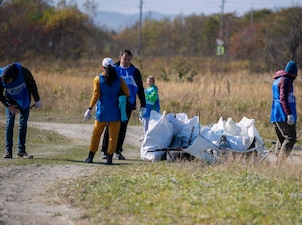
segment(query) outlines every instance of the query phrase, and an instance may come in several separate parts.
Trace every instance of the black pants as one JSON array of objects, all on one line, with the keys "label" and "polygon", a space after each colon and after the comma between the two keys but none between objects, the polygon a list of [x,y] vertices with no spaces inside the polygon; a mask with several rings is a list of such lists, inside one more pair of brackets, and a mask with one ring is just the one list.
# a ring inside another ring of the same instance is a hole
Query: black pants
[{"label": "black pants", "polygon": [[277,135],[276,154],[278,158],[279,161],[283,161],[287,159],[287,158],[290,154],[293,148],[296,141],[296,125],[289,125],[286,123],[274,123],[275,130]]},{"label": "black pants", "polygon": [[[128,119],[128,121],[126,122],[121,123],[120,129],[118,137],[117,146],[115,152],[117,154],[121,154],[121,153],[123,150],[123,144],[125,139],[127,128],[128,122],[130,119],[132,111],[131,103],[130,105],[128,101],[126,107],[126,112]],[[109,137],[108,126],[106,126],[104,133],[102,145],[102,150],[106,155],[107,153]]]}]

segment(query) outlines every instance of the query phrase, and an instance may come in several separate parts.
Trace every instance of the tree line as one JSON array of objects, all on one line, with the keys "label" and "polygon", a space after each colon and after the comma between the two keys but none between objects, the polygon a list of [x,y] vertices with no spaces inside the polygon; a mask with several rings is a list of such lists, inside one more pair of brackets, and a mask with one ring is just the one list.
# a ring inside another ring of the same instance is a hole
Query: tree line
[{"label": "tree line", "polygon": [[[242,16],[238,16],[234,13],[223,14],[223,24],[221,28],[221,14],[216,14],[205,16],[205,14],[185,16],[180,15],[174,19],[166,18],[158,21],[145,18],[141,28],[139,21],[132,26],[126,28],[120,32],[115,32],[106,27],[101,27],[93,23],[92,17],[78,9],[76,5],[59,4],[55,7],[50,4],[52,0],[1,0],[0,5],[0,46],[1,50],[0,58],[3,62],[10,61],[20,61],[26,58],[34,58],[48,61],[52,60],[71,61],[76,62],[83,59],[92,60],[101,55],[116,54],[121,50],[127,48],[135,52],[138,48],[138,38],[141,38],[141,47],[139,57],[183,57],[218,58],[224,61],[242,60],[250,62],[254,71],[266,69],[271,69],[283,64],[289,60],[295,60],[299,63],[302,59],[302,7],[297,4],[290,8],[273,11],[266,9],[254,11],[252,19],[249,12]],[[223,54],[217,55],[217,38],[222,38],[224,50]],[[87,0],[85,4],[88,9],[94,9],[91,1]],[[140,29],[141,36],[138,35]]]}]

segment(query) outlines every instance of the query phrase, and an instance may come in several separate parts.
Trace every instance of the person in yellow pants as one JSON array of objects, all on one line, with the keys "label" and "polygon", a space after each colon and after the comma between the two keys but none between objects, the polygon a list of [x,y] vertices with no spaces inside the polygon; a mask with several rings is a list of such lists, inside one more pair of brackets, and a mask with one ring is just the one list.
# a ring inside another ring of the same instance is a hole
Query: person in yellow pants
[{"label": "person in yellow pants", "polygon": [[114,68],[114,61],[110,58],[104,58],[102,64],[103,72],[94,78],[94,89],[92,97],[88,108],[84,114],[84,122],[92,118],[91,112],[92,108],[96,105],[96,112],[93,132],[91,137],[88,156],[84,161],[88,163],[92,163],[94,156],[98,149],[100,141],[104,129],[108,124],[109,130],[109,139],[107,155],[107,163],[105,164],[112,165],[112,157],[117,145],[117,141],[120,128],[121,118],[120,104],[118,99],[120,95],[120,90],[129,98],[129,91],[127,86],[124,80],[119,76]]}]

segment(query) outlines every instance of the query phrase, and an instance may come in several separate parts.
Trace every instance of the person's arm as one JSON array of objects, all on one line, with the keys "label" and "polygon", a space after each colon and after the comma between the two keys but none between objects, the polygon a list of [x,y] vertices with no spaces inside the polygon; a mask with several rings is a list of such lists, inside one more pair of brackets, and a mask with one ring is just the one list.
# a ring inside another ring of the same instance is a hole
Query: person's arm
[{"label": "person's arm", "polygon": [[146,101],[145,97],[143,84],[142,77],[140,71],[136,68],[134,76],[135,81],[138,87],[138,92],[137,94],[139,98],[140,102],[140,107],[144,107],[145,109],[146,105]]},{"label": "person's arm", "polygon": [[129,98],[130,94],[128,87],[123,78],[120,77],[121,83],[121,89],[124,95],[126,95],[127,98],[128,96]]},{"label": "person's arm", "polygon": [[0,81],[0,100],[2,104],[6,107],[10,106],[11,104],[9,100],[4,94],[4,87],[1,80]]},{"label": "person's arm", "polygon": [[282,78],[279,84],[280,94],[280,101],[282,108],[284,111],[286,115],[292,114],[288,101],[289,93],[291,89],[292,85],[292,81],[288,78]]},{"label": "person's arm", "polygon": [[94,79],[94,89],[92,95],[91,102],[90,100],[89,108],[93,108],[97,102],[100,97],[101,97],[100,88],[100,77],[98,76],[97,75]]},{"label": "person's arm", "polygon": [[155,103],[155,102],[158,98],[157,89],[153,86],[151,87],[149,87],[151,88],[147,91],[145,96],[146,102]]},{"label": "person's arm", "polygon": [[27,87],[30,95],[32,95],[35,102],[36,102],[40,101],[40,97],[39,95],[37,86],[34,78],[33,77],[32,73],[26,68],[22,67],[22,71],[25,81]]}]

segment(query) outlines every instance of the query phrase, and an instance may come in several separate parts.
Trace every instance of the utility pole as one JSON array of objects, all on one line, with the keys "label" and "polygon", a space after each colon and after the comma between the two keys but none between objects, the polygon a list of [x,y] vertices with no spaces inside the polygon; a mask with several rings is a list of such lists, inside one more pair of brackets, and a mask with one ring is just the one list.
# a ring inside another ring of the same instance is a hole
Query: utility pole
[{"label": "utility pole", "polygon": [[221,56],[225,54],[224,46],[223,35],[223,20],[224,8],[224,4],[225,0],[222,0],[221,10],[220,21],[219,38],[216,39],[217,49],[216,48],[217,53],[216,51],[217,56]]},{"label": "utility pole", "polygon": [[252,2],[251,8],[250,21],[250,23],[253,23],[253,10],[254,12],[253,8],[253,4]]},{"label": "utility pole", "polygon": [[139,20],[139,24],[138,39],[138,47],[137,54],[140,55],[141,49],[142,32],[142,8],[143,2],[144,1],[140,0],[140,4],[139,9],[140,7]]},{"label": "utility pole", "polygon": [[224,4],[225,0],[222,0],[221,9],[220,22],[220,26],[219,37],[222,41],[223,27],[223,20],[224,8]]}]

